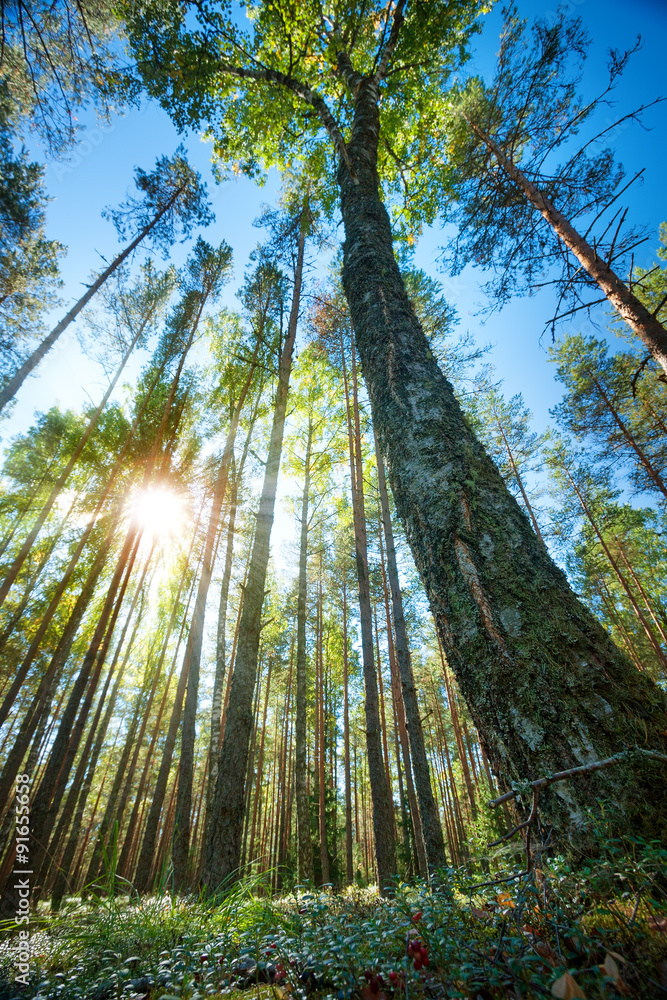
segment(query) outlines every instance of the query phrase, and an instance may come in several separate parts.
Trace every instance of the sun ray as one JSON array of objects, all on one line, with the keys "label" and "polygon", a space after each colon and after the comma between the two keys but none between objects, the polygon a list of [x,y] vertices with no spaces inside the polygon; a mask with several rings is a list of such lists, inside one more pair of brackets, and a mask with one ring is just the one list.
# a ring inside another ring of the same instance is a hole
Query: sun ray
[{"label": "sun ray", "polygon": [[145,537],[158,542],[172,539],[181,533],[185,523],[185,505],[183,497],[177,493],[165,487],[149,487],[138,492],[132,504],[132,517],[142,530]]}]

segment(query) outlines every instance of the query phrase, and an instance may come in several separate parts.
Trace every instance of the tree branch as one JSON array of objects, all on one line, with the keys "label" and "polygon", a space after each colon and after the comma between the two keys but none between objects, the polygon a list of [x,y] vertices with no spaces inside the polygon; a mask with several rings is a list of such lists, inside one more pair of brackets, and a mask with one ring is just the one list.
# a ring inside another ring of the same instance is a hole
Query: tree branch
[{"label": "tree branch", "polygon": [[384,47],[379,64],[374,76],[375,83],[379,85],[386,75],[390,61],[397,45],[400,29],[404,19],[403,13],[405,6],[406,0],[398,0],[393,16],[392,25],[388,41]]},{"label": "tree branch", "polygon": [[323,98],[304,83],[279,71],[268,68],[258,69],[249,69],[229,64],[219,64],[219,70],[224,73],[244,79],[250,79],[277,84],[292,92],[316,111],[328,133],[339,156],[343,161],[352,175],[353,173],[345,141],[336,121]]},{"label": "tree branch", "polygon": [[[547,776],[528,783],[527,787],[538,790],[552,783],[583,775],[615,765],[629,755],[637,753],[660,761],[667,762],[667,755],[658,752],[636,747],[621,752],[611,757],[576,767]],[[514,789],[488,803],[489,808],[496,808],[503,803],[521,795],[521,790]]]}]

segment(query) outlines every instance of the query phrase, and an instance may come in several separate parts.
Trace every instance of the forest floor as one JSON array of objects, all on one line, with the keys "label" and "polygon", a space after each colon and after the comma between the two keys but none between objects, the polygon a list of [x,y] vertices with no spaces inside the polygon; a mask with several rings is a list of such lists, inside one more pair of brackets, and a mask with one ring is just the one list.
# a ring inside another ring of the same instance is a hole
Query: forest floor
[{"label": "forest floor", "polygon": [[218,901],[166,893],[140,898],[103,890],[85,902],[72,898],[53,916],[43,903],[31,917],[30,968],[27,986],[16,981],[17,943],[8,926],[0,952],[0,998],[55,1000],[204,1000],[208,997],[236,1000],[325,1000],[413,1000],[523,998],[667,998],[667,851],[638,841],[614,846],[593,866],[574,869],[563,859],[552,859],[521,879],[478,886],[486,877],[478,864],[442,871],[438,886],[400,883],[391,898],[381,899],[373,887],[350,887],[343,891],[299,889],[279,895],[266,893],[259,878],[244,880]]}]

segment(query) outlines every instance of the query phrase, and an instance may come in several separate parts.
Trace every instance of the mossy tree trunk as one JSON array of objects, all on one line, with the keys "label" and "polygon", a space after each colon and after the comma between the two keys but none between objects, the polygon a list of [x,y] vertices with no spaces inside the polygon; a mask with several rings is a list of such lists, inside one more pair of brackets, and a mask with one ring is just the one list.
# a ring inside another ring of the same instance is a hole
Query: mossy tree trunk
[{"label": "mossy tree trunk", "polygon": [[[580,602],[531,529],[530,524],[469,427],[446,379],[441,373],[406,294],[393,251],[389,217],[380,198],[376,164],[379,123],[377,84],[358,75],[351,82],[356,98],[355,119],[347,152],[355,175],[341,162],[339,176],[345,233],[343,278],[377,431],[396,504],[446,652],[494,770],[504,781],[523,781],[605,757],[636,745],[665,752],[666,696],[618,650],[600,624]],[[586,778],[552,785],[539,799],[542,823],[587,845],[585,811],[602,798],[613,806],[606,814],[614,831],[667,839],[667,771],[657,760],[626,758],[626,762]]]}]

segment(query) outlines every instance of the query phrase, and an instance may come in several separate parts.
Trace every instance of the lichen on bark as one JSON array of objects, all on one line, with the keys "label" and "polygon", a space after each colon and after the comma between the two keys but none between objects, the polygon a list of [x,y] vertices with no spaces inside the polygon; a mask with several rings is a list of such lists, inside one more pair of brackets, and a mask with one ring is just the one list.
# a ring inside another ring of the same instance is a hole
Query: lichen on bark
[{"label": "lichen on bark", "polygon": [[[375,161],[379,123],[376,94],[362,83],[357,94],[355,123],[347,150],[354,175],[341,163],[339,177],[345,234],[343,278],[376,427],[398,511],[435,617],[439,635],[479,732],[482,745],[501,783],[529,780],[608,756],[635,745],[666,751],[667,703],[664,693],[630,663],[572,591],[563,573],[553,562],[466,421],[450,385],[440,372],[407,296],[393,252],[389,218],[380,197]],[[586,813],[601,800],[611,806],[606,816],[616,833],[631,832],[667,840],[667,772],[660,762],[631,757],[611,769],[550,787],[541,794],[540,813],[545,828],[585,850],[594,845]]]}]

